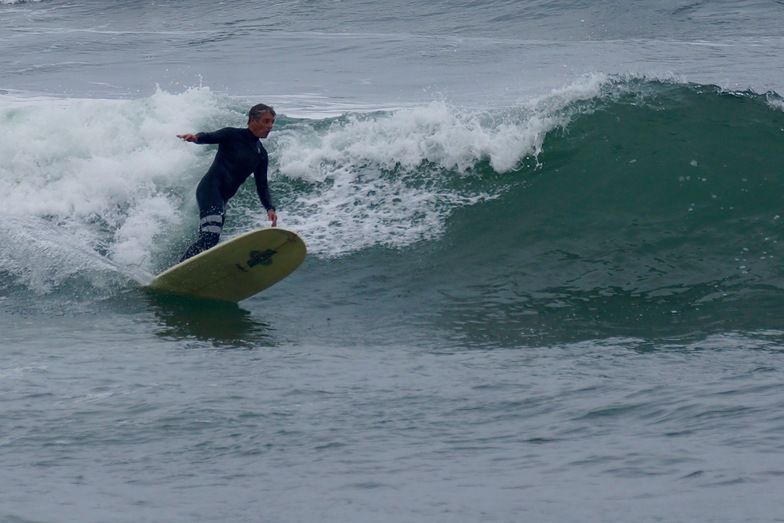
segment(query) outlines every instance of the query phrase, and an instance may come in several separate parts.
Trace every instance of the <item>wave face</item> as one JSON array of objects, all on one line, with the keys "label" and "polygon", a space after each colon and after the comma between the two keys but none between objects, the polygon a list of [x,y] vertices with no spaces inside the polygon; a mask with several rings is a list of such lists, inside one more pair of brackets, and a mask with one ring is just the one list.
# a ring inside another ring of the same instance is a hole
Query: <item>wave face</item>
[{"label": "wave face", "polygon": [[778,96],[723,92],[710,87],[632,81],[607,84],[599,96],[570,105],[569,125],[548,132],[540,154],[505,176],[515,178],[510,188],[492,202],[455,214],[433,273],[464,282],[448,308],[471,329],[481,329],[487,337],[518,337],[528,329],[536,336],[543,332],[576,333],[580,336],[618,334],[643,335],[756,328],[778,328],[777,311],[782,303],[781,200],[784,178],[784,116]]},{"label": "wave face", "polygon": [[[272,183],[283,226],[301,232],[313,259],[305,271],[330,274],[333,288],[374,287],[389,308],[413,300],[434,325],[453,335],[522,341],[529,336],[583,337],[609,333],[637,335],[672,332],[774,327],[784,285],[780,266],[781,198],[784,180],[784,104],[776,93],[730,92],[709,86],[631,78],[593,76],[542,98],[492,110],[467,110],[439,102],[393,111],[360,112],[319,119],[282,118],[266,145],[272,158]],[[135,101],[25,99],[2,98],[1,115],[10,132],[0,145],[2,193],[9,196],[3,210],[0,286],[4,293],[92,302],[117,295],[173,263],[194,234],[196,223],[193,191],[215,150],[177,142],[175,133],[243,124],[244,104],[201,87],[174,95],[159,90],[152,97]],[[250,183],[231,202],[227,236],[266,223]],[[45,124],[61,139],[44,141],[39,131]]]}]

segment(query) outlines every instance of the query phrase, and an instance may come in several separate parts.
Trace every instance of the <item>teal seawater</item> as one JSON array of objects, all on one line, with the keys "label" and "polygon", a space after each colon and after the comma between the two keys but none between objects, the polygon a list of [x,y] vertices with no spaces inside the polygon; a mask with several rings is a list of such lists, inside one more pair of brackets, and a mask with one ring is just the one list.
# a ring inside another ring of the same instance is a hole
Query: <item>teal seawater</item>
[{"label": "teal seawater", "polygon": [[423,288],[436,287],[451,295],[445,308],[482,332],[482,337],[519,340],[527,333],[557,333],[557,337],[609,336],[614,332],[646,337],[678,333],[702,335],[717,331],[778,328],[782,303],[781,200],[784,163],[784,113],[777,95],[725,91],[705,86],[639,82],[612,85],[608,93],[567,109],[575,112],[567,126],[547,133],[542,153],[501,178],[515,181],[498,199],[455,213],[423,279]]}]

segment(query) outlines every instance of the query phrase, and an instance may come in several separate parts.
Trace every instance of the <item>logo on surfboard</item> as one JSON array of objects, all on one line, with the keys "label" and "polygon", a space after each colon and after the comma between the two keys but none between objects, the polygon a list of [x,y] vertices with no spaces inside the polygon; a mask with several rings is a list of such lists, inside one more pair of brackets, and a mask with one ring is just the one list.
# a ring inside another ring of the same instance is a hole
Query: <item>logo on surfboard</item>
[{"label": "logo on surfboard", "polygon": [[249,253],[249,258],[247,262],[247,265],[252,268],[258,265],[272,265],[272,256],[278,252],[272,249],[268,249],[264,251],[258,251],[254,250]]}]

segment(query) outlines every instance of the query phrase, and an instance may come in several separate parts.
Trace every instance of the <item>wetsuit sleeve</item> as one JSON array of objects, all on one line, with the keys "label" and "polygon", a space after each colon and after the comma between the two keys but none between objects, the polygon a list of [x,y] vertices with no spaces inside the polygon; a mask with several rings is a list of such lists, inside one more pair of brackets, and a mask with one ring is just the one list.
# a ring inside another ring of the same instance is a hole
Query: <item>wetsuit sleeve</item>
[{"label": "wetsuit sleeve", "polygon": [[195,135],[197,139],[197,144],[220,144],[223,140],[229,136],[230,132],[230,128],[226,128],[211,132],[200,132]]},{"label": "wetsuit sleeve", "polygon": [[254,178],[256,185],[257,193],[261,203],[267,211],[271,210],[275,210],[270,193],[268,182],[268,161],[263,161],[256,169],[254,172]]}]

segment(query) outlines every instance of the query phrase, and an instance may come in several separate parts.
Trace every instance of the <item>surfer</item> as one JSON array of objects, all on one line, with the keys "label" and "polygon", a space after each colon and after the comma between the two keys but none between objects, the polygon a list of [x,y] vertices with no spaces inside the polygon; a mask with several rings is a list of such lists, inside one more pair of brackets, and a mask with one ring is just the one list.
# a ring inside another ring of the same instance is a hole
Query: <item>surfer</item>
[{"label": "surfer", "polygon": [[218,144],[218,150],[211,166],[198,185],[196,195],[200,216],[199,237],[184,253],[180,262],[215,246],[219,240],[225,218],[225,211],[228,200],[235,195],[239,188],[253,172],[258,196],[274,228],[277,223],[277,216],[268,185],[268,154],[259,139],[266,138],[274,125],[276,113],[272,107],[259,103],[250,109],[247,128],[238,128],[228,127],[212,132],[192,134],[181,134],[176,137],[188,142],[200,144]]}]

